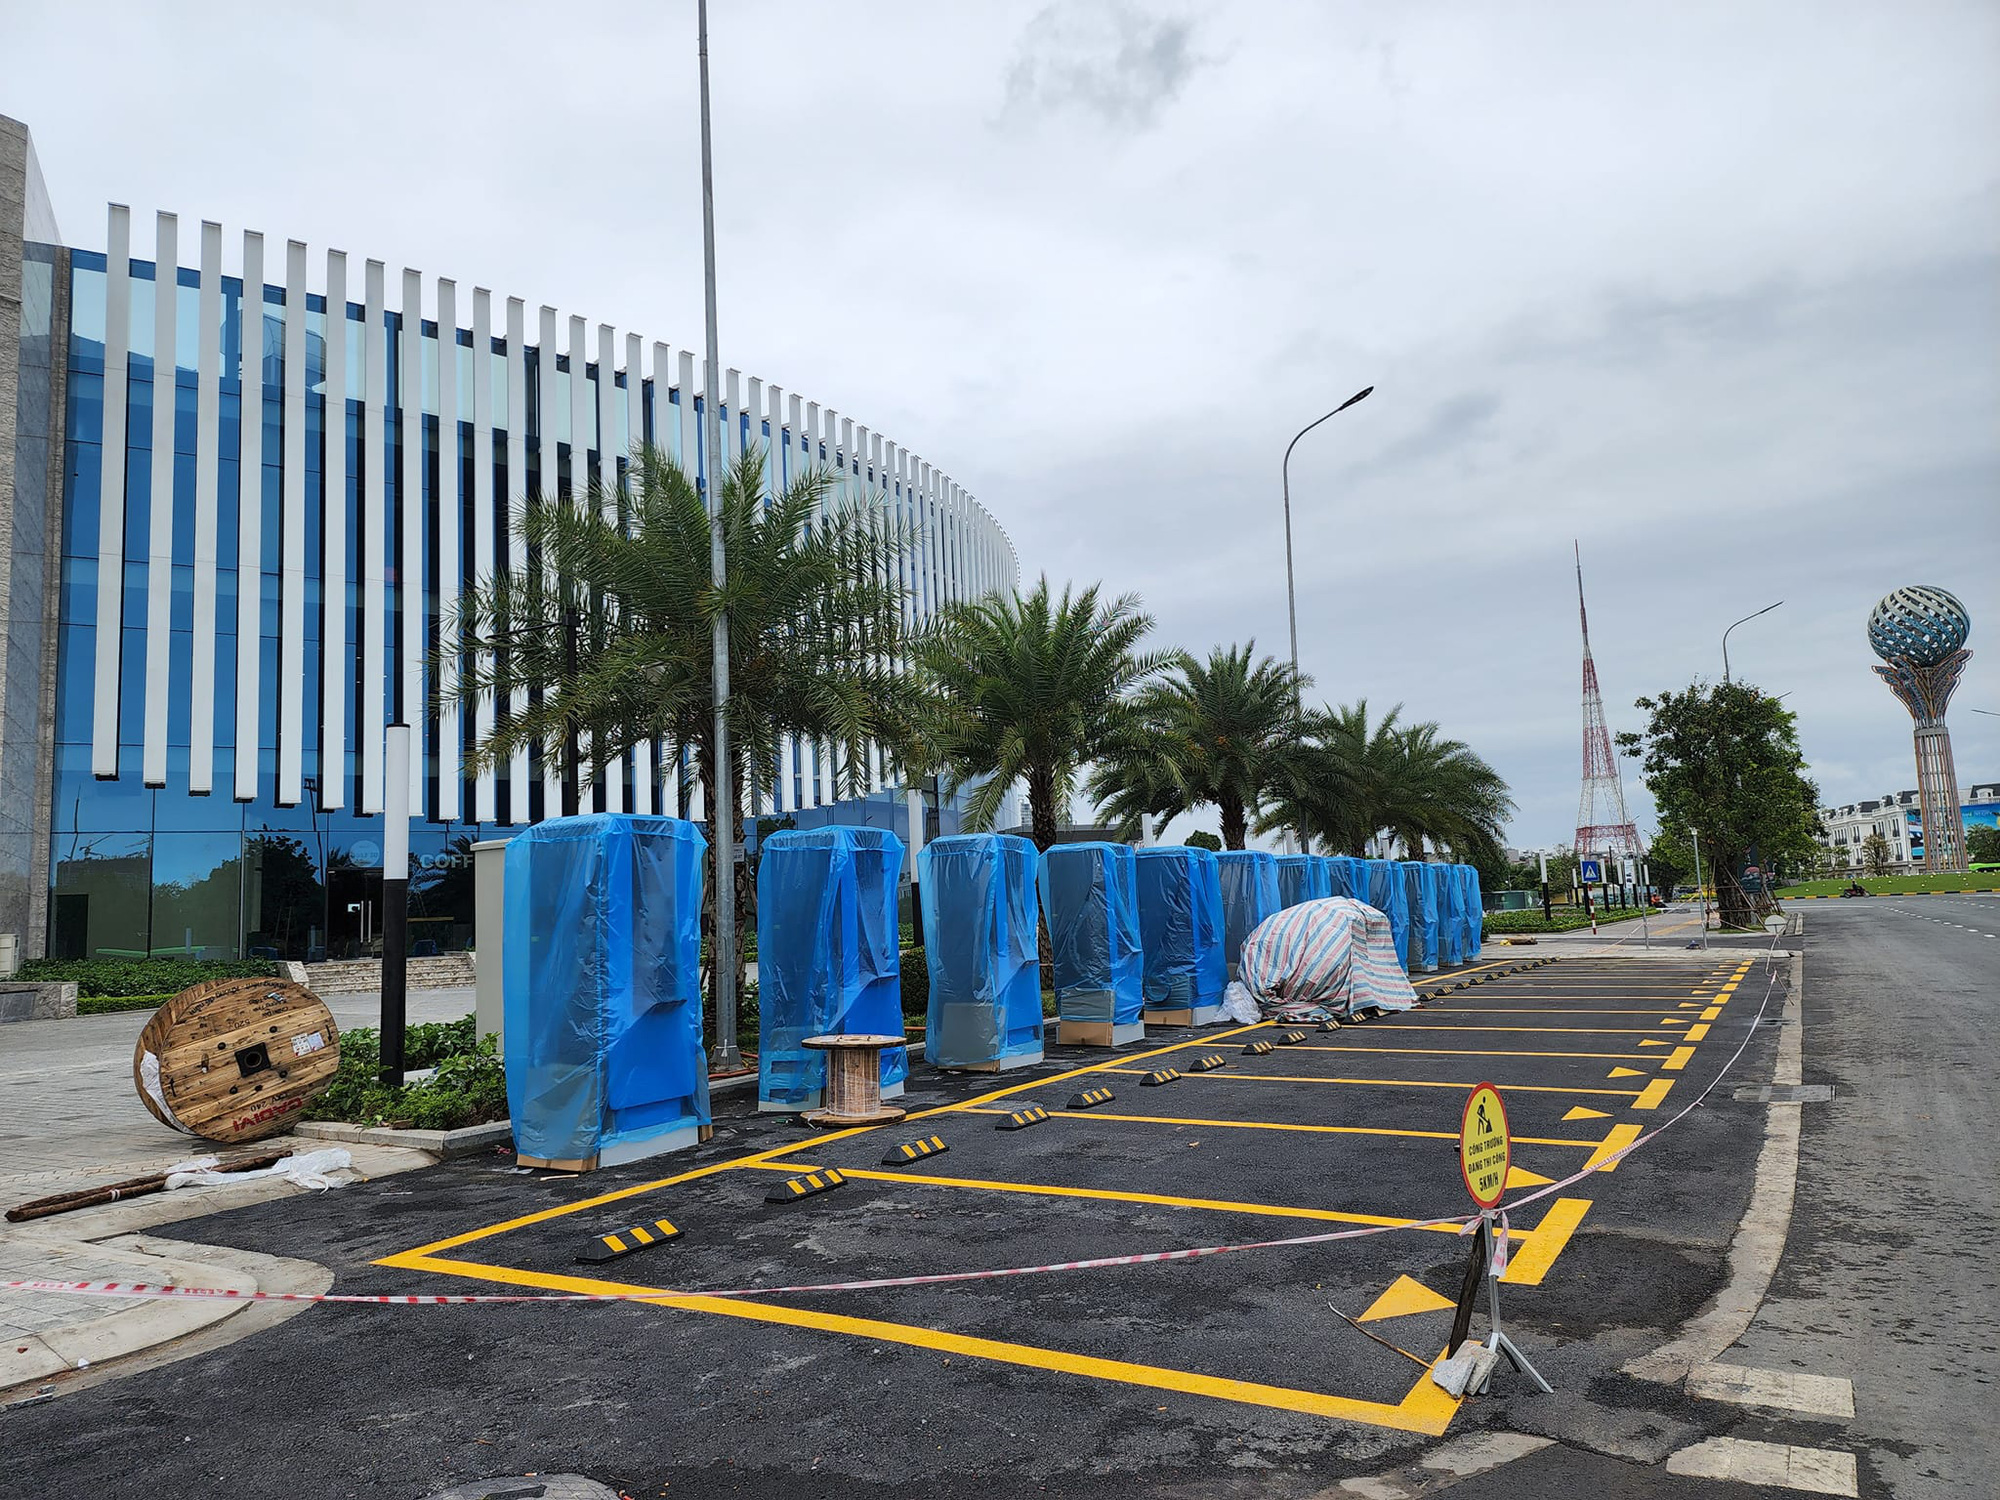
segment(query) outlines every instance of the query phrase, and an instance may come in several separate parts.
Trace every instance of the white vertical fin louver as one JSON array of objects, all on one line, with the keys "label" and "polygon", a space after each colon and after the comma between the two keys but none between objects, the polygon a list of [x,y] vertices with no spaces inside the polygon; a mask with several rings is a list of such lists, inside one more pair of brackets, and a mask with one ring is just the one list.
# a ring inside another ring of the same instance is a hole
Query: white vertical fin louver
[{"label": "white vertical fin louver", "polygon": [[306,578],[306,490],[307,326],[306,245],[293,239],[287,245],[282,375],[282,524],[280,542],[280,668],[274,688],[278,696],[279,717],[277,799],[280,805],[295,806],[303,799],[304,701],[307,688],[304,650]]},{"label": "white vertical fin louver", "polygon": [[205,220],[201,227],[197,344],[197,413],[195,467],[190,702],[189,791],[196,796],[213,793],[217,627],[218,484],[219,480],[222,232],[220,224]]},{"label": "white vertical fin louver", "polygon": [[346,257],[342,251],[328,250],[326,271],[322,481],[323,553],[321,652],[322,662],[321,741],[318,774],[318,804],[321,811],[345,808],[348,689],[354,675],[348,624],[350,560],[348,556],[347,347]]},{"label": "white vertical fin louver", "polygon": [[241,368],[239,479],[237,526],[237,673],[233,781],[236,800],[255,801],[260,783],[261,734],[261,643],[263,608],[264,396],[264,302],[263,237],[258,232],[245,232],[241,308],[239,319]]},{"label": "white vertical fin louver", "polygon": [[171,213],[156,214],[151,448],[150,453],[142,774],[145,786],[164,787],[166,779],[167,704],[169,688],[174,514],[174,431],[177,400],[176,322],[177,298],[177,218]]}]

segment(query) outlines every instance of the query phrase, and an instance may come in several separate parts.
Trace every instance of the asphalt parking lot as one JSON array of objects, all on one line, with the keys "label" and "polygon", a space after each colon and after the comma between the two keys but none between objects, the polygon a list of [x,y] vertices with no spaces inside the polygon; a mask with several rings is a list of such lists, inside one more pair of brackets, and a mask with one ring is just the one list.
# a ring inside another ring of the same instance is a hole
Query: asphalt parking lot
[{"label": "asphalt parking lot", "polygon": [[[1534,1406],[1585,1390],[1651,1410],[1673,1402],[1658,1389],[1619,1396],[1614,1369],[1696,1311],[1717,1287],[1762,1140],[1763,1108],[1724,1089],[1622,1162],[1613,1155],[1693,1102],[1740,1050],[1732,1081],[1768,1080],[1779,1008],[1785,974],[1739,952],[1536,965],[1531,950],[1494,949],[1458,974],[1423,978],[1426,1007],[1245,1055],[1282,1026],[1172,1031],[1116,1053],[1064,1049],[1035,1071],[989,1076],[916,1073],[906,1124],[819,1135],[737,1104],[699,1150],[577,1180],[483,1159],[174,1226],[174,1236],[319,1261],[335,1269],[337,1292],[648,1293],[649,1302],[320,1307],[231,1348],[18,1413],[9,1432],[50,1447],[51,1494],[118,1494],[108,1433],[156,1433],[163,1493],[207,1494],[230,1465],[213,1436],[250,1423],[260,1443],[315,1456],[281,1492],[296,1497],[410,1495],[489,1473],[584,1472],[637,1494],[1108,1494],[1303,1495],[1398,1461],[1425,1440],[1499,1422],[1533,1432]],[[1458,1403],[1422,1367],[1442,1350],[1468,1246],[1450,1225],[1190,1259],[910,1287],[719,1296],[713,1293],[1025,1266],[1386,1227],[1469,1211],[1455,1149],[1463,1097],[1480,1080],[1500,1087],[1515,1141],[1508,1206],[1515,1254],[1503,1283],[1507,1326],[1559,1391],[1541,1398],[1503,1367],[1490,1397]],[[601,1235],[666,1219],[679,1236],[599,1267],[577,1261]],[[833,1167],[847,1178],[837,1189],[767,1204],[774,1184]],[[947,1149],[892,1167],[881,1160],[897,1143],[937,1137]],[[1049,1117],[1018,1131],[995,1128],[1029,1106]],[[1588,1171],[1582,1180],[1513,1208],[1549,1183]],[[1088,1089],[1111,1089],[1111,1101],[1069,1108]]]}]

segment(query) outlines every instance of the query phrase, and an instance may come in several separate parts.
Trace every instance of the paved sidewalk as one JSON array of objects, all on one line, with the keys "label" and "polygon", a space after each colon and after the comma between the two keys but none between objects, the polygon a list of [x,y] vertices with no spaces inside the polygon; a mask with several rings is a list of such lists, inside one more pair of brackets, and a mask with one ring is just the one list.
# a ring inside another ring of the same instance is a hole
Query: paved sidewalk
[{"label": "paved sidewalk", "polygon": [[[215,1149],[211,1144],[177,1134],[155,1120],[140,1101],[132,1079],[132,1051],[150,1012],[132,1012],[0,1025],[0,1210],[37,1197],[153,1172]],[[473,1010],[471,987],[412,992],[408,1018],[413,1022],[459,1019]],[[342,1029],[377,1024],[380,997],[362,994],[332,996],[328,1006]]]}]

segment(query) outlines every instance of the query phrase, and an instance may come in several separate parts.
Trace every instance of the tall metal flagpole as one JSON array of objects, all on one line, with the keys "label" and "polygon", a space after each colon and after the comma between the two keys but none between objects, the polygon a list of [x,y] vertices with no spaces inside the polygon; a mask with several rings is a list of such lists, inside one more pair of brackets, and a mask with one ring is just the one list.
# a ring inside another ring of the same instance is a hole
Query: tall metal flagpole
[{"label": "tall metal flagpole", "polygon": [[[726,611],[717,614],[713,629],[714,717],[712,767],[714,802],[709,811],[716,872],[714,961],[717,1043],[712,1065],[716,1071],[729,1071],[742,1066],[736,1039],[735,829],[736,792],[728,734],[727,707],[729,692],[729,624]],[[706,336],[704,469],[711,522],[711,580],[718,594],[725,589],[727,578],[722,490],[722,426],[719,399],[719,357],[708,47],[707,0],[698,0],[698,33]]]}]

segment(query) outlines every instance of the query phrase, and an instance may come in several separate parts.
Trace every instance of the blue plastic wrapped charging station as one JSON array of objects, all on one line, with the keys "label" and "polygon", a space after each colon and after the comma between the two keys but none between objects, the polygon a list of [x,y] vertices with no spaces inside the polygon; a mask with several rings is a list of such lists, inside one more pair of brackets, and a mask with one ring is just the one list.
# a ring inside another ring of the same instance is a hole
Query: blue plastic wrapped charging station
[{"label": "blue plastic wrapped charging station", "polygon": [[1037,891],[1040,856],[1031,840],[1009,835],[979,834],[942,837],[924,846],[918,855],[929,982],[925,1058],[936,1067],[1025,1066],[1044,1056],[1044,1026],[1038,943]]},{"label": "blue plastic wrapped charging station", "polygon": [[1469,865],[1456,866],[1459,871],[1465,894],[1465,923],[1463,941],[1464,956],[1469,960],[1477,957],[1481,954],[1483,935],[1483,901],[1481,896],[1477,868]]},{"label": "blue plastic wrapped charging station", "polygon": [[1446,967],[1454,967],[1465,961],[1465,928],[1462,886],[1456,865],[1439,865],[1435,875],[1439,916],[1439,951],[1441,964]]},{"label": "blue plastic wrapped charging station", "polygon": [[1367,885],[1365,861],[1343,856],[1334,856],[1327,859],[1330,895],[1367,901]]},{"label": "blue plastic wrapped charging station", "polygon": [[629,1161],[695,1144],[710,1118],[700,979],[700,928],[705,840],[693,823],[663,817],[601,814],[546,820],[516,834],[504,853],[503,1029],[508,1101],[516,1151],[525,1162],[577,1169]]},{"label": "blue plastic wrapped charging station", "polygon": [[1225,851],[1218,856],[1218,878],[1223,910],[1226,979],[1238,978],[1243,943],[1261,922],[1282,908],[1276,856],[1264,850]]},{"label": "blue plastic wrapped charging station", "polygon": [[1433,972],[1438,967],[1441,912],[1438,901],[1439,882],[1431,872],[1445,867],[1424,861],[1403,861],[1401,866],[1404,873],[1406,902],[1410,926],[1409,965],[1410,972]]},{"label": "blue plastic wrapped charging station", "polygon": [[[825,1077],[825,1054],[804,1048],[803,1039],[821,1035],[903,1035],[897,898],[905,845],[891,832],[865,827],[833,826],[811,830],[781,830],[762,840],[758,873],[759,1109],[796,1112],[820,1107]],[[908,1072],[907,1048],[895,1045],[881,1052],[880,1078],[884,1098],[900,1095]]]},{"label": "blue plastic wrapped charging station", "polygon": [[1214,852],[1185,846],[1152,846],[1135,851],[1135,878],[1143,963],[1144,1008],[1149,1020],[1168,1021],[1157,1012],[1189,1010],[1196,1025],[1216,1017],[1227,980],[1219,866]]},{"label": "blue plastic wrapped charging station", "polygon": [[1056,845],[1043,853],[1039,892],[1051,937],[1053,983],[1060,1023],[1086,1028],[1094,1036],[1100,1027],[1110,1027],[1107,1039],[1112,1045],[1143,1037],[1143,962],[1135,888],[1136,857],[1130,846],[1100,842]]},{"label": "blue plastic wrapped charging station", "polygon": [[1369,881],[1367,903],[1383,913],[1390,919],[1398,958],[1407,972],[1410,960],[1410,924],[1403,872],[1399,863],[1385,860],[1367,860],[1366,864]]},{"label": "blue plastic wrapped charging station", "polygon": [[1282,906],[1288,908],[1310,900],[1326,898],[1332,895],[1329,860],[1323,856],[1309,854],[1279,855],[1277,862]]}]

